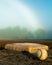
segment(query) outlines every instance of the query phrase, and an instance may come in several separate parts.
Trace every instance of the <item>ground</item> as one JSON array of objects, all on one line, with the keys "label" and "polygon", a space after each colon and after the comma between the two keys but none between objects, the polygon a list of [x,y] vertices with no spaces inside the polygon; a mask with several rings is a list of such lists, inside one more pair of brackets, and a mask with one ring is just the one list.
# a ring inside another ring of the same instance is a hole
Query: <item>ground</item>
[{"label": "ground", "polygon": [[[0,49],[0,65],[52,65],[52,48],[49,48],[48,54],[48,58],[44,61],[41,61],[33,56],[27,52],[22,52],[10,50],[2,49]],[[51,47],[51,46],[50,45],[50,47]]]}]

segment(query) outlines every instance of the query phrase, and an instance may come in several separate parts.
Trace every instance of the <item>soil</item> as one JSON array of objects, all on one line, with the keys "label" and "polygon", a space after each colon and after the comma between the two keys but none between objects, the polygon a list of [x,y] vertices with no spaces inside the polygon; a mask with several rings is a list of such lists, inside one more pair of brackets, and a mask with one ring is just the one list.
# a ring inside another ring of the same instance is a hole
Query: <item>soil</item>
[{"label": "soil", "polygon": [[[52,41],[40,41],[42,42],[38,41],[32,41],[35,42],[39,42],[44,44],[49,45],[50,49],[49,47],[48,56],[48,58],[46,60],[42,61],[41,61],[35,57],[31,54],[27,52],[22,52],[10,50],[7,50],[3,48],[0,48],[0,65],[52,65],[52,48],[51,44],[52,46]],[[8,43],[19,42],[19,41],[0,41],[0,45],[2,43],[6,43],[7,42]],[[20,43],[21,42],[23,41],[20,41]],[[28,40],[27,42],[29,42]],[[32,42],[31,40],[30,42]],[[25,42],[26,42],[26,41],[25,40]]]}]

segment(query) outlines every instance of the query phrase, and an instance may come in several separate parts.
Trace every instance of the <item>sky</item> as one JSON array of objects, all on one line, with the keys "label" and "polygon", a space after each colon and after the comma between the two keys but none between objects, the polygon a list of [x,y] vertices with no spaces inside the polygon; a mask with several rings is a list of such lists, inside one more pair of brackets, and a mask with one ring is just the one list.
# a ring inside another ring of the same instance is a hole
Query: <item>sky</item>
[{"label": "sky", "polygon": [[52,30],[52,0],[0,0],[0,29],[10,27],[20,26],[21,27],[25,27],[31,30],[35,30],[41,28],[41,29],[50,30],[48,29]]}]

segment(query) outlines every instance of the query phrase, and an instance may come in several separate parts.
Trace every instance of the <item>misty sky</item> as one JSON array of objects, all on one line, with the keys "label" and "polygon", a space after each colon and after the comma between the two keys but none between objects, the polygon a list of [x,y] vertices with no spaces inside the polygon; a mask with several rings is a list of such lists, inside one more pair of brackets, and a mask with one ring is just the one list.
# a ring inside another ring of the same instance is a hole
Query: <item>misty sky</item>
[{"label": "misty sky", "polygon": [[36,29],[40,28],[47,29],[52,29],[52,0],[0,0],[0,29],[3,28],[9,27],[13,27],[17,26],[26,27],[32,29]]}]

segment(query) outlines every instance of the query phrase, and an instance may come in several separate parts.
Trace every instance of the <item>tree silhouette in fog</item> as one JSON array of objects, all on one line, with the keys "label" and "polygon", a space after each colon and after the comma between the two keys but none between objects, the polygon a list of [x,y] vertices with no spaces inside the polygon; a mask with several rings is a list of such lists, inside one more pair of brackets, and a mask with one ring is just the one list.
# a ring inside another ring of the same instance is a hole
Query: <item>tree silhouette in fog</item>
[{"label": "tree silhouette in fog", "polygon": [[46,31],[42,29],[38,29],[33,31],[33,32],[28,30],[27,28],[21,28],[17,26],[12,28],[10,27],[4,29],[0,29],[0,39],[2,39],[6,40],[4,39],[8,40],[6,39],[13,40],[17,40],[22,39],[20,40],[24,39],[22,40],[27,40],[40,39],[52,39],[52,31]]}]

